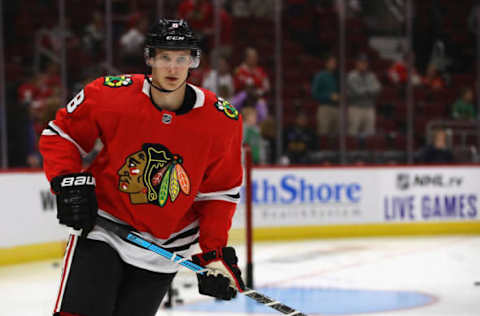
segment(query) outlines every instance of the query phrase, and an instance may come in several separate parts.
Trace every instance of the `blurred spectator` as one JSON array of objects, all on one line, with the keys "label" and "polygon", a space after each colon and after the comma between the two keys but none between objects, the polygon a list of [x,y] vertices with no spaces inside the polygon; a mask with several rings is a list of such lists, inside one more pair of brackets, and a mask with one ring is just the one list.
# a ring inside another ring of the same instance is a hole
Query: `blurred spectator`
[{"label": "blurred spectator", "polygon": [[422,80],[423,85],[428,88],[429,88],[433,91],[439,91],[444,89],[445,87],[445,81],[439,73],[435,64],[431,63],[432,64],[429,64],[425,73],[425,75]]},{"label": "blurred spectator", "polygon": [[[407,83],[407,56],[403,56],[401,59],[393,63],[390,67],[387,72],[387,76],[392,83],[399,86],[405,86]],[[413,65],[413,73],[411,78],[413,86],[418,86],[423,82],[420,76]]]},{"label": "blurred spectator", "polygon": [[50,121],[54,120],[57,111],[62,105],[60,90],[56,89],[53,94],[49,97],[42,100],[42,104],[41,111],[37,114],[36,121],[37,126],[38,124],[37,131],[37,136],[40,136],[41,132],[45,129]]},{"label": "blurred spectator", "polygon": [[421,150],[420,157],[420,162],[425,163],[450,163],[454,162],[453,152],[448,148],[447,141],[447,134],[445,130],[441,129],[438,129],[433,132],[433,135],[431,143]]},{"label": "blurred spectator", "polygon": [[[53,95],[55,91],[59,89],[59,78],[56,77],[54,73],[50,72],[46,72],[44,73],[40,73],[34,74],[24,83],[20,85],[17,91],[18,93],[18,100],[19,104],[23,104],[29,107],[35,106],[33,104],[49,97]],[[51,66],[51,67],[55,68],[55,66]]]},{"label": "blurred spectator", "polygon": [[48,123],[54,119],[57,111],[62,105],[61,100],[61,94],[59,87],[52,87],[52,94],[45,98],[35,101],[31,111],[35,135],[34,136],[35,140],[27,157],[27,165],[32,168],[40,168],[42,164],[42,157],[38,149],[38,140],[40,136],[42,131],[47,127]]},{"label": "blurred spectator", "polygon": [[263,122],[268,116],[268,107],[266,102],[264,98],[259,97],[256,90],[251,86],[247,86],[246,89],[234,95],[231,102],[237,110],[241,111],[245,107],[254,107],[256,111],[257,115],[257,119],[258,123]]},{"label": "blurred spectator", "polygon": [[473,100],[473,95],[474,97],[473,91],[471,87],[463,87],[460,92],[459,98],[453,103],[452,108],[452,118],[455,119],[466,120],[470,120],[475,119],[475,110]]},{"label": "blurred spectator", "polygon": [[308,119],[306,113],[302,110],[297,112],[294,124],[285,130],[285,148],[288,159],[291,164],[305,164],[310,163],[310,153],[313,149],[314,139],[314,131],[308,127]]},{"label": "blurred spectator", "polygon": [[434,48],[436,42],[445,37],[445,34],[442,20],[444,19],[440,2],[439,1],[433,0],[430,1],[428,6],[422,6],[422,2],[413,1],[414,10],[413,21],[413,36],[412,47],[416,56],[416,68],[423,74],[426,70],[426,66],[429,65],[432,59],[432,55]]},{"label": "blurred spectator", "polygon": [[17,91],[18,101],[19,104],[29,106],[32,101],[37,98],[40,92],[40,88],[42,77],[40,74],[34,74],[28,78],[25,82],[20,85]]},{"label": "blurred spectator", "polygon": [[478,14],[480,13],[480,0],[474,0],[469,14],[467,18],[467,22],[470,32],[471,32],[475,34],[478,32],[479,28]]},{"label": "blurred spectator", "polygon": [[432,54],[430,60],[430,64],[434,64],[438,72],[442,73],[445,77],[448,66],[451,64],[451,59],[447,56],[446,51],[446,46],[444,41],[442,40],[437,40],[434,44],[432,50]]},{"label": "blurred spectator", "polygon": [[276,123],[274,119],[270,116],[269,116],[260,123],[261,134],[264,141],[265,149],[265,163],[272,163],[276,162],[277,138],[277,134]]},{"label": "blurred spectator", "polygon": [[135,18],[131,23],[131,27],[121,36],[120,41],[120,54],[122,58],[122,61],[126,67],[132,67],[139,66],[143,65],[143,51],[145,38],[148,28],[148,24],[147,19],[143,18]]},{"label": "blurred spectator", "polygon": [[321,135],[328,134],[334,134],[338,133],[339,106],[339,90],[338,83],[337,60],[336,56],[331,55],[326,60],[325,69],[317,73],[314,77],[312,85],[312,93],[313,97],[319,104],[316,117],[317,123],[317,134]]},{"label": "blurred spectator", "polygon": [[274,9],[276,0],[236,0],[232,1],[231,10],[233,16],[243,18],[247,17],[266,18],[272,19],[275,11]]},{"label": "blurred spectator", "polygon": [[58,68],[55,63],[48,64],[46,72],[32,75],[30,79],[20,85],[17,91],[18,99],[18,105],[25,110],[26,134],[26,138],[24,141],[26,156],[26,165],[32,168],[37,168],[41,167],[41,157],[38,151],[37,142],[41,132],[60,106],[60,92],[59,85],[60,79],[57,72]]},{"label": "blurred spectator", "polygon": [[212,52],[212,54],[220,55],[224,56],[229,57],[231,56],[233,47],[232,46],[233,41],[232,37],[233,31],[233,21],[232,17],[225,8],[221,7],[220,10],[220,47],[214,47],[215,43],[214,42],[213,32],[208,41],[208,47]]},{"label": "blurred spectator", "polygon": [[25,126],[22,134],[25,137],[16,141],[21,143],[21,152],[25,154],[22,158],[22,164],[34,167],[38,161],[35,157],[37,138],[36,138],[33,119],[31,111],[32,103],[37,100],[40,94],[40,88],[43,77],[41,74],[34,74],[25,82],[18,87],[17,94],[18,108],[15,109],[15,114],[20,114],[23,116],[21,119]]},{"label": "blurred spectator", "polygon": [[34,130],[36,137],[39,137],[41,133],[48,123],[48,122],[54,118],[55,111],[60,107],[61,103],[60,90],[57,88],[53,88],[51,94],[47,97],[39,98],[33,101],[30,106],[30,113],[32,120]]},{"label": "blurred spectator", "polygon": [[[70,41],[76,41],[74,34],[71,29],[71,21],[68,17],[65,20],[65,29],[62,29],[59,24],[54,25],[50,27],[48,26],[39,30],[41,35],[42,33],[40,44],[45,48],[51,50],[58,53],[62,46],[62,41],[65,39],[67,42],[67,48]],[[51,22],[48,23],[51,24]]]},{"label": "blurred spectator", "polygon": [[230,66],[226,58],[222,56],[218,60],[218,70],[212,69],[208,71],[203,79],[202,86],[207,89],[211,90],[219,96],[229,101],[230,101],[233,96],[234,90],[233,79],[232,75],[230,71]]},{"label": "blurred spectator", "polygon": [[255,48],[249,47],[245,51],[245,60],[236,68],[234,76],[234,84],[236,93],[232,100],[232,104],[239,110],[246,106],[254,106],[257,112],[257,119],[260,124],[268,115],[268,106],[264,97],[264,96],[270,89],[270,85],[268,77],[263,67],[258,65],[258,54]]},{"label": "blurred spectator", "polygon": [[191,70],[188,77],[188,82],[197,86],[202,86],[202,84],[206,76],[210,71],[210,65],[209,60],[210,58],[208,54],[202,52],[201,59],[201,61],[199,67]]},{"label": "blurred spectator", "polygon": [[248,5],[247,0],[236,0],[231,3],[231,7],[232,15],[235,17],[241,18],[248,17],[250,14],[249,6]]},{"label": "blurred spectator", "polygon": [[361,16],[363,13],[363,4],[361,1],[357,0],[349,0],[345,1],[341,0],[336,0],[336,4],[335,7],[337,8],[341,5],[343,5],[338,2],[346,2],[347,4],[347,14],[350,16]]},{"label": "blurred spectator", "polygon": [[213,14],[214,10],[213,4],[208,0],[184,0],[179,4],[177,14],[179,18],[187,20],[190,26],[195,30],[197,35],[199,36],[202,43],[202,47],[205,51],[207,44],[208,38],[213,32],[213,24],[214,18]]},{"label": "blurred spectator", "polygon": [[252,160],[254,164],[265,163],[265,155],[262,136],[261,137],[261,132],[256,120],[257,114],[255,108],[249,106],[242,109],[243,124],[243,139],[244,143],[248,144],[251,150],[252,156]]},{"label": "blurred spectator", "polygon": [[259,97],[264,96],[270,89],[270,82],[268,77],[265,71],[262,67],[258,65],[259,57],[256,49],[251,47],[247,47],[245,51],[244,61],[236,68],[234,75],[234,80],[235,88],[237,92],[244,90],[248,87],[254,87]]},{"label": "blurred spectator", "polygon": [[226,85],[219,85],[218,89],[218,93],[217,95],[223,98],[229,102],[231,103],[231,101],[232,97],[233,97],[231,93],[231,89]]},{"label": "blurred spectator", "polygon": [[375,120],[376,116],[375,101],[376,97],[380,92],[382,87],[375,74],[369,70],[368,57],[362,54],[357,57],[354,69],[348,73],[347,78],[348,114],[348,134],[354,136],[362,136],[373,135],[375,132]]},{"label": "blurred spectator", "polygon": [[249,10],[252,16],[256,17],[257,18],[266,18],[273,19],[275,11],[275,4],[276,0],[250,0],[249,3]]},{"label": "blurred spectator", "polygon": [[45,85],[53,89],[56,88],[60,88],[61,82],[60,72],[59,67],[60,67],[59,63],[51,62],[47,64],[45,71]]},{"label": "blurred spectator", "polygon": [[192,28],[195,29],[196,34],[200,37],[201,46],[204,51],[213,52],[213,48],[220,55],[230,56],[232,51],[232,34],[233,20],[229,12],[225,9],[223,4],[219,9],[220,27],[220,47],[214,47],[214,42],[215,12],[215,8],[212,1],[208,0],[184,0],[178,5],[177,15],[179,18],[186,19]]},{"label": "blurred spectator", "polygon": [[85,27],[83,39],[83,43],[85,44],[85,48],[90,56],[96,59],[100,58],[104,50],[105,35],[106,33],[105,26],[105,22],[103,14],[99,11],[95,11],[92,15],[92,19],[89,24]]},{"label": "blurred spectator", "polygon": [[198,32],[203,32],[211,27],[213,12],[214,7],[211,1],[205,0],[182,0],[178,7],[178,14],[179,18],[187,20],[190,26]]}]

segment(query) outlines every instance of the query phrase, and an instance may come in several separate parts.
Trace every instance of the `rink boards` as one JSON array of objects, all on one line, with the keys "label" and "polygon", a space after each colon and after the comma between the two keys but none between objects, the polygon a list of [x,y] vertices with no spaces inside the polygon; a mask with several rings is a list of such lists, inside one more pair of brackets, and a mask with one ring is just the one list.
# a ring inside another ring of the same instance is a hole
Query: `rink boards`
[{"label": "rink boards", "polygon": [[[323,167],[283,168],[254,168],[252,189],[254,234],[256,239],[281,239],[397,235],[438,234],[461,234],[480,233],[480,199],[479,165],[449,167],[435,166]],[[244,225],[244,208],[241,204],[235,217],[233,227],[238,228]]]},{"label": "rink boards", "polygon": [[[254,238],[260,240],[364,236],[437,234],[480,234],[480,181],[480,166],[470,165],[446,167],[435,166],[325,167],[268,167],[254,168],[252,190]],[[45,176],[40,172],[0,172],[0,195],[2,199],[2,220],[0,224],[0,265],[25,261],[62,256],[68,230],[57,223],[54,197],[51,193]],[[231,236],[233,241],[244,234],[245,206],[244,201],[239,206],[233,222]]]}]

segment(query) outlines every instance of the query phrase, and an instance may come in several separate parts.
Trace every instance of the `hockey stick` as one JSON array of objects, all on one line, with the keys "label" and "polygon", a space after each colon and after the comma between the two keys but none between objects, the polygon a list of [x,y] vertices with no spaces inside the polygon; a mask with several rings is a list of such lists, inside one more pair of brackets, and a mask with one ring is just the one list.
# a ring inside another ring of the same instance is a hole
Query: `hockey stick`
[{"label": "hockey stick", "polygon": [[[156,253],[171,261],[183,266],[196,273],[202,274],[206,273],[207,269],[194,263],[191,261],[173,252],[173,253],[153,243],[146,240],[125,226],[114,222],[98,215],[96,223],[101,227],[114,233],[126,241]],[[307,316],[307,315],[288,306],[267,296],[252,289],[247,288],[241,293],[261,304],[265,305],[289,316]]]}]

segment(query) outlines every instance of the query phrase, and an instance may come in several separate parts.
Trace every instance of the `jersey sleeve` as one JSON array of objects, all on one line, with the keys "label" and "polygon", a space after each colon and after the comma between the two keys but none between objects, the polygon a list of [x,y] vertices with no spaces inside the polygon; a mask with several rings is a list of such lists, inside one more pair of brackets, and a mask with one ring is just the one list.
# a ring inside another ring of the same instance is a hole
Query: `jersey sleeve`
[{"label": "jersey sleeve", "polygon": [[202,251],[207,251],[226,246],[228,239],[228,232],[231,226],[233,216],[237,205],[240,200],[240,191],[243,179],[242,156],[242,129],[241,116],[238,120],[233,123],[234,127],[230,137],[226,140],[221,153],[217,155],[209,165],[194,202],[193,207],[199,218],[200,231],[199,242]]},{"label": "jersey sleeve", "polygon": [[49,181],[56,176],[69,173],[80,172],[82,168],[82,157],[92,150],[96,140],[99,136],[99,130],[94,118],[95,109],[100,101],[100,79],[89,84],[83,89],[64,107],[57,111],[55,120],[48,123],[48,125],[42,132],[39,143],[39,148],[43,158],[44,170]]}]

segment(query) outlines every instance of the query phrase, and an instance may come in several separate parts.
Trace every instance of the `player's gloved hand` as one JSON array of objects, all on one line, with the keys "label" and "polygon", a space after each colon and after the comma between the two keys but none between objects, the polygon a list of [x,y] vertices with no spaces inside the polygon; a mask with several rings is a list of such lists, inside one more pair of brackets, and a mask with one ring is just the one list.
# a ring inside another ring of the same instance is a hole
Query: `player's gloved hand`
[{"label": "player's gloved hand", "polygon": [[95,191],[95,178],[89,173],[76,173],[58,176],[52,179],[51,186],[56,195],[57,207],[57,217],[60,223],[78,230],[83,228],[82,236],[86,236],[87,233],[91,231],[94,225],[98,209]]},{"label": "player's gloved hand", "polygon": [[241,277],[241,272],[237,265],[238,261],[233,247],[225,247],[192,256],[192,261],[210,270],[204,274],[197,274],[199,289],[199,293],[225,300],[229,300],[235,297],[238,291],[242,291],[246,288]]}]

